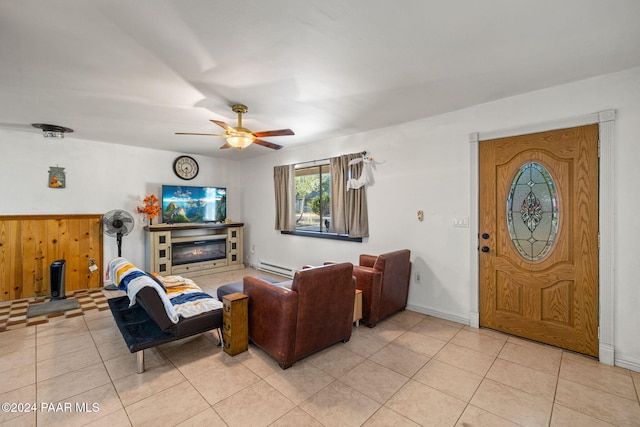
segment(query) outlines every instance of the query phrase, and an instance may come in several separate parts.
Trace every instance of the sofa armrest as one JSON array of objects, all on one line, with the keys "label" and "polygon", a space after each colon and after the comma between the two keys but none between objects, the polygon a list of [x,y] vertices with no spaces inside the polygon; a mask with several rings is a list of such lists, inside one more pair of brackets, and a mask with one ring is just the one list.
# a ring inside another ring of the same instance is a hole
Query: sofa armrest
[{"label": "sofa armrest", "polygon": [[359,258],[359,264],[360,266],[373,268],[378,257],[373,255],[363,254],[361,254]]},{"label": "sofa armrest", "polygon": [[156,323],[162,331],[166,331],[175,326],[175,325],[166,313],[164,303],[158,294],[157,290],[155,288],[148,286],[144,286],[136,295],[136,302],[143,308],[144,308],[149,315]]},{"label": "sofa armrest", "polygon": [[356,288],[361,290],[363,295],[363,319],[370,319],[374,316],[376,316],[380,305],[380,297],[382,290],[383,273],[379,270],[368,267],[354,266],[353,271],[353,275],[356,280]]},{"label": "sofa armrest", "polygon": [[270,283],[256,277],[248,276],[243,278],[244,292],[248,297],[249,313],[249,338],[257,345],[280,361],[292,361],[295,354],[296,323],[298,312],[298,293]]}]

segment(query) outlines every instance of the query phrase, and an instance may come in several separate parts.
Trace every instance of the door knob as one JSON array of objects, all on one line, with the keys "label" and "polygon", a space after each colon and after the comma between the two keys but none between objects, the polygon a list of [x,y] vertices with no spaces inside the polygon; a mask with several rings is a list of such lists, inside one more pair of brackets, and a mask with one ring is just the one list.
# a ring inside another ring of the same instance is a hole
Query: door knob
[{"label": "door knob", "polygon": [[481,249],[481,251],[487,253],[485,252],[489,252],[489,250],[490,250],[488,246],[483,246]]},{"label": "door knob", "polygon": [[483,233],[482,236],[482,238],[486,240],[487,239],[489,239],[490,235],[487,233]]}]

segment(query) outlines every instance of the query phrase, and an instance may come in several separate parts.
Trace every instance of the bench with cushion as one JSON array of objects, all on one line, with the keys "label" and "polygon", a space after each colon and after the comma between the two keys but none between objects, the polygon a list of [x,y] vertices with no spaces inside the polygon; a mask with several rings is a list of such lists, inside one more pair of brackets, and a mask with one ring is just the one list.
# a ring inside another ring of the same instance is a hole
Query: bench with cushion
[{"label": "bench with cushion", "polygon": [[108,300],[111,311],[130,352],[137,354],[137,373],[144,373],[144,350],[162,344],[194,335],[218,328],[218,335],[222,345],[222,337],[220,329],[222,325],[222,305],[219,301],[203,292],[192,281],[175,276],[168,277],[166,281],[152,276],[140,270],[122,258],[116,258],[109,263],[109,274],[119,289],[127,292],[127,296],[112,298]]}]

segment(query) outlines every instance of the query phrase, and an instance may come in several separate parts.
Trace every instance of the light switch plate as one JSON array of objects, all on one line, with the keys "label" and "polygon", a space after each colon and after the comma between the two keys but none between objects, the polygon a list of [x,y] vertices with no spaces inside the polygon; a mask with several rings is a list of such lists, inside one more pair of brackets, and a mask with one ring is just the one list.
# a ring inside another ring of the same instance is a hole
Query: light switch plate
[{"label": "light switch plate", "polygon": [[467,228],[469,227],[469,217],[454,217],[453,224],[454,227],[458,227]]}]

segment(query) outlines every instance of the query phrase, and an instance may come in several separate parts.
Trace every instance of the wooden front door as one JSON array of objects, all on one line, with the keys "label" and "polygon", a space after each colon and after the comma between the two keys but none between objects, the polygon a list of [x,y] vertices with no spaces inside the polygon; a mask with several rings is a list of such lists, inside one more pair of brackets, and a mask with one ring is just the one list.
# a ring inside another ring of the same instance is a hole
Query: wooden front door
[{"label": "wooden front door", "polygon": [[598,124],[580,127],[484,141],[479,144],[480,197],[479,204],[480,325],[526,338],[598,357]]}]

